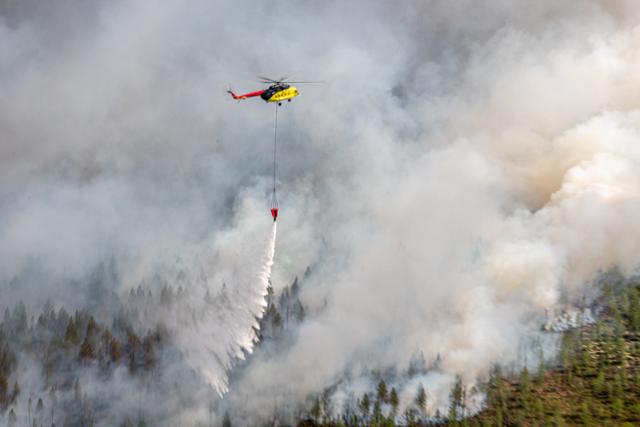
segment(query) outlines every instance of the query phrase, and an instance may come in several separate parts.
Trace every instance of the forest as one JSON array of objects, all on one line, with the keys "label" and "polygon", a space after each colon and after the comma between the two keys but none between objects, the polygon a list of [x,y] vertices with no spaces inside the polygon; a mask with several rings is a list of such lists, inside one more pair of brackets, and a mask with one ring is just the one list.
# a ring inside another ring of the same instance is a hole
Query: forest
[{"label": "forest", "polygon": [[423,388],[418,389],[414,403],[403,414],[398,414],[398,396],[395,389],[389,390],[384,380],[379,381],[376,392],[364,394],[358,401],[357,406],[337,419],[331,416],[333,410],[325,405],[322,396],[317,398],[308,414],[298,423],[298,427],[327,426],[370,426],[381,427],[404,426],[462,426],[466,427],[495,426],[640,426],[640,283],[619,286],[605,286],[598,304],[599,315],[595,322],[590,322],[563,332],[560,351],[554,361],[542,363],[531,373],[526,367],[520,372],[506,372],[499,366],[495,366],[487,383],[482,385],[481,390],[486,396],[484,410],[472,415],[467,409],[467,389],[459,379],[451,393],[448,413],[429,416],[425,412],[428,395]]},{"label": "forest", "polygon": [[[429,394],[421,385],[416,391],[414,401],[401,412],[398,391],[380,378],[375,389],[359,397],[338,415],[332,406],[331,389],[308,399],[308,406],[300,410],[297,422],[298,427],[328,426],[565,426],[582,425],[605,426],[632,426],[640,423],[640,284],[606,286],[597,303],[598,318],[563,332],[560,350],[554,359],[539,363],[536,369],[515,372],[496,365],[486,383],[470,389],[459,378],[451,392],[447,413],[427,413]],[[57,309],[48,301],[38,314],[30,314],[22,302],[5,309],[0,328],[0,408],[9,426],[91,426],[98,418],[110,420],[116,425],[127,426],[153,425],[157,419],[141,409],[136,413],[114,413],[114,408],[85,394],[82,372],[89,371],[106,384],[119,372],[146,384],[161,384],[164,370],[171,359],[171,334],[161,322],[149,330],[140,330],[140,312],[154,302],[171,307],[186,291],[165,286],[156,297],[149,289],[140,287],[130,292],[109,324],[97,321],[87,309],[69,313],[63,306]],[[261,322],[261,340],[258,351],[287,344],[286,330],[305,320],[305,310],[298,296],[300,286],[297,279],[277,296],[270,289],[266,313]],[[19,358],[30,361],[31,369],[40,373],[41,393],[24,393],[17,370]],[[468,394],[472,392],[486,395],[482,411],[476,412],[468,407]],[[424,361],[418,358],[404,375],[412,376],[427,368]],[[286,425],[272,414],[264,414],[265,425]],[[227,411],[222,421],[224,427],[239,425]],[[26,414],[17,412],[20,402],[26,409]]]},{"label": "forest", "polygon": [[[75,310],[72,314],[63,307],[56,308],[51,301],[47,301],[41,310],[32,314],[22,301],[11,307],[6,307],[0,326],[0,421],[4,418],[9,426],[92,426],[98,419],[113,425],[131,426],[153,425],[163,418],[140,402],[132,411],[118,406],[101,395],[100,387],[107,389],[125,380],[127,392],[159,388],[151,398],[159,401],[168,400],[168,394],[186,394],[176,382],[195,374],[183,362],[179,350],[173,347],[171,333],[161,321],[150,329],[145,329],[145,312],[165,308],[168,312],[188,294],[183,288],[163,285],[156,296],[149,288],[141,285],[122,298],[113,294],[102,297],[113,307]],[[265,346],[276,345],[284,339],[284,329],[305,319],[304,309],[298,297],[299,287],[297,277],[292,284],[284,289],[276,299],[271,287],[267,296],[267,307],[260,323],[260,343]],[[32,391],[26,392],[22,382],[25,375]],[[92,310],[99,313],[100,321],[92,315]],[[86,393],[86,386],[95,389],[93,393]],[[183,405],[190,405],[188,395]],[[34,393],[34,383],[39,391]]]}]

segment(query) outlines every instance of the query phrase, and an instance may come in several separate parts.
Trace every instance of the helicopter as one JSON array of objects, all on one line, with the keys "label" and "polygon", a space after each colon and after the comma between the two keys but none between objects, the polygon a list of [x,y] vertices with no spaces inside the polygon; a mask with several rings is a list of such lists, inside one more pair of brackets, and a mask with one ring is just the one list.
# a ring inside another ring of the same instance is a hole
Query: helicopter
[{"label": "helicopter", "polygon": [[277,80],[265,77],[259,77],[259,81],[262,83],[271,85],[266,89],[239,95],[227,88],[227,92],[236,100],[240,101],[248,98],[260,96],[265,102],[279,103],[277,104],[281,106],[283,101],[291,102],[291,99],[299,95],[299,91],[295,86],[291,86],[291,84],[305,84],[324,83],[320,81],[286,81],[287,77],[283,77]]}]

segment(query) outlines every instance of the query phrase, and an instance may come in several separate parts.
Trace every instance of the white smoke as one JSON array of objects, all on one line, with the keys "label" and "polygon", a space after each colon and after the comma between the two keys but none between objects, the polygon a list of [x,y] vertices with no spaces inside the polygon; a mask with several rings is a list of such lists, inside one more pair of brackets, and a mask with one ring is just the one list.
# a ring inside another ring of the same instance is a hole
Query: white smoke
[{"label": "white smoke", "polygon": [[[358,180],[344,185],[333,196],[341,200],[340,213],[326,216],[329,253],[347,253],[348,262],[333,264],[337,274],[328,279],[319,273],[305,295],[310,306],[327,307],[301,328],[297,342],[282,360],[256,360],[238,386],[239,400],[243,390],[251,390],[249,402],[261,413],[274,405],[267,389],[287,390],[286,396],[298,396],[332,387],[348,374],[356,377],[391,366],[408,366],[408,356],[419,349],[430,363],[441,356],[440,370],[452,381],[459,375],[468,386],[485,377],[494,363],[514,364],[521,356],[522,344],[532,338],[552,313],[594,298],[598,275],[616,267],[629,277],[638,271],[640,247],[640,186],[639,125],[637,103],[629,98],[629,87],[637,87],[638,28],[611,26],[607,20],[597,21],[581,25],[572,20],[549,34],[505,28],[477,48],[466,67],[460,87],[428,105],[427,134],[406,146],[386,142],[388,128],[368,124],[354,143],[359,161],[368,166],[358,169]],[[424,382],[428,392],[444,407],[450,389]],[[601,31],[583,44],[564,31],[595,31]]]},{"label": "white smoke", "polygon": [[[223,97],[224,83],[253,90],[253,75],[296,71],[295,78],[328,80],[321,89],[306,87],[281,117],[280,173],[284,186],[278,257],[272,279],[276,293],[311,265],[313,271],[301,285],[301,298],[308,314],[284,354],[254,354],[225,397],[232,408],[260,417],[287,403],[294,407],[335,384],[359,394],[380,371],[407,366],[411,355],[421,351],[429,366],[440,356],[439,368],[417,380],[396,383],[407,402],[419,380],[433,397],[431,411],[445,406],[449,387],[457,375],[470,385],[485,377],[493,363],[517,362],[524,346],[557,311],[589,301],[598,293],[596,278],[613,267],[630,276],[638,271],[640,247],[640,103],[640,6],[636,0],[539,1],[534,3],[498,0],[321,2],[183,2],[91,3],[79,12],[66,1],[54,15],[13,2],[0,25],[0,126],[3,136],[0,153],[0,277],[9,302],[19,297],[36,302],[48,295],[75,302],[76,292],[66,284],[112,255],[120,266],[123,290],[202,247],[205,235],[220,254],[211,264],[209,290],[214,296],[260,255],[254,252],[264,240],[244,243],[258,232],[268,208],[244,209],[267,200],[272,116],[261,102],[237,104]],[[226,386],[222,372],[254,337],[249,331],[237,345],[215,347],[214,353],[231,355],[209,365],[209,350],[186,330],[181,347],[190,351],[194,366],[206,367],[221,391]],[[250,311],[241,307],[241,321],[230,315],[221,324],[251,326]]]}]

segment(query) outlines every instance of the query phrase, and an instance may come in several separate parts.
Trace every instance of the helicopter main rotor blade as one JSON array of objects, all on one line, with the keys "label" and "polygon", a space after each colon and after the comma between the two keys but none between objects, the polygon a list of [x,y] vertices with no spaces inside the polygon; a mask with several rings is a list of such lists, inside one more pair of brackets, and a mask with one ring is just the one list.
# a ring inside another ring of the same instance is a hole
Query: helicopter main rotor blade
[{"label": "helicopter main rotor blade", "polygon": [[267,77],[259,76],[258,75],[258,79],[262,80],[263,83],[277,83],[280,81],[272,79]]},{"label": "helicopter main rotor blade", "polygon": [[303,84],[322,84],[327,83],[324,81],[281,81],[281,83],[286,83]]},{"label": "helicopter main rotor blade", "polygon": [[292,83],[295,84],[320,84],[327,83],[324,81],[290,81],[286,80],[286,77],[283,77],[278,80],[277,80],[262,76],[258,76],[258,78],[261,83],[270,84]]}]

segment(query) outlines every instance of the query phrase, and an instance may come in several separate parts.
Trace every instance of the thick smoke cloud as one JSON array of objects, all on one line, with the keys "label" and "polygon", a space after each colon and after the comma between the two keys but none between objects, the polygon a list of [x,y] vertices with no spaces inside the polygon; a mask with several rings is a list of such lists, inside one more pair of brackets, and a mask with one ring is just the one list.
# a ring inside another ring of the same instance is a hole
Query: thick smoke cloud
[{"label": "thick smoke cloud", "polygon": [[342,395],[365,390],[373,372],[407,366],[410,357],[421,351],[429,365],[439,358],[439,371],[398,387],[407,401],[420,380],[433,397],[429,410],[445,404],[448,390],[458,374],[469,384],[484,377],[495,362],[511,363],[549,314],[597,295],[597,275],[614,267],[631,276],[639,265],[640,167],[639,131],[640,7],[632,0],[587,0],[571,2],[457,1],[360,2],[192,2],[60,2],[46,7],[31,1],[0,2],[0,290],[8,304],[20,298],[36,306],[49,297],[58,303],[84,305],[91,296],[74,285],[102,263],[113,261],[119,269],[112,291],[124,292],[210,241],[229,244],[214,269],[223,273],[246,255],[239,252],[267,210],[273,109],[259,102],[232,103],[221,90],[229,82],[238,90],[253,90],[255,74],[326,80],[324,87],[302,87],[302,96],[281,110],[280,176],[282,209],[272,282],[276,292],[311,265],[312,273],[303,283],[302,298],[310,313],[285,355],[257,354],[233,383],[226,404],[257,415],[304,401],[307,396],[339,383]]}]

